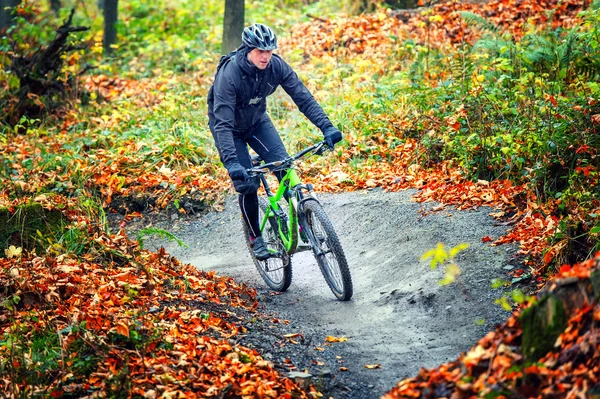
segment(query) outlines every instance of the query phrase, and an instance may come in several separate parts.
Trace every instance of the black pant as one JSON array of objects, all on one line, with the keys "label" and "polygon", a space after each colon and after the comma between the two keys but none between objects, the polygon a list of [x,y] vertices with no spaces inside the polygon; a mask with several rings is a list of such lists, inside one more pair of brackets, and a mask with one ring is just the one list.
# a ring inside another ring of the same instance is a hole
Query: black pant
[{"label": "black pant", "polygon": [[[254,150],[265,162],[272,162],[284,159],[289,156],[277,131],[269,117],[265,114],[260,121],[247,131],[242,136],[234,134],[234,143],[238,159],[241,165],[245,168],[252,168],[251,157],[249,153],[248,146]],[[261,235],[259,228],[258,211],[258,199],[257,192],[259,185],[258,177],[245,181],[233,181],[234,186],[239,195],[239,205],[244,219],[249,229],[252,236],[256,237]],[[275,174],[279,180],[283,177],[284,173],[280,172]]]}]

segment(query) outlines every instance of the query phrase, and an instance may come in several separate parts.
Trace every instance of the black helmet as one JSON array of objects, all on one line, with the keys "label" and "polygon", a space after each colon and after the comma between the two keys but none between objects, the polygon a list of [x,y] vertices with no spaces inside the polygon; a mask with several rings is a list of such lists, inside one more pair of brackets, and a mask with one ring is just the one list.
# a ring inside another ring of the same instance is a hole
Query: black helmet
[{"label": "black helmet", "polygon": [[247,27],[243,30],[242,39],[243,43],[249,47],[253,48],[257,48],[261,50],[273,50],[277,49],[277,39],[275,33],[267,25],[256,23],[252,25]]}]

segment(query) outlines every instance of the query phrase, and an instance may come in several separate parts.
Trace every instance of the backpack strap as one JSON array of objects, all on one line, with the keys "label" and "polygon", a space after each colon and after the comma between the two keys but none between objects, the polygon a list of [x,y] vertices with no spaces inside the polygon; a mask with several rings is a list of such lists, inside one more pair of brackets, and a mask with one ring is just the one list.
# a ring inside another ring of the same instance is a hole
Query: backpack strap
[{"label": "backpack strap", "polygon": [[231,60],[235,63],[235,55],[237,54],[237,50],[235,50],[230,53],[226,55],[221,56],[217,68],[217,72],[216,70],[215,76],[226,63]]}]

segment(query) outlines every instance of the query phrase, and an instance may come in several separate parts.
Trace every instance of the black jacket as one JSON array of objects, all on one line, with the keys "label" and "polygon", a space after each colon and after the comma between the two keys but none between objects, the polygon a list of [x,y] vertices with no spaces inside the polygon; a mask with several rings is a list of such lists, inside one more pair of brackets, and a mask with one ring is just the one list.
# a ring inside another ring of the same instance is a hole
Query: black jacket
[{"label": "black jacket", "polygon": [[266,116],[266,97],[270,95],[280,86],[284,89],[305,116],[322,131],[333,126],[323,110],[289,65],[279,55],[273,55],[266,69],[261,70],[252,64],[247,58],[248,49],[242,47],[219,67],[213,84],[208,95],[208,104],[209,124],[223,163],[227,168],[232,164],[238,162],[233,140],[233,135],[243,137],[245,132]]}]

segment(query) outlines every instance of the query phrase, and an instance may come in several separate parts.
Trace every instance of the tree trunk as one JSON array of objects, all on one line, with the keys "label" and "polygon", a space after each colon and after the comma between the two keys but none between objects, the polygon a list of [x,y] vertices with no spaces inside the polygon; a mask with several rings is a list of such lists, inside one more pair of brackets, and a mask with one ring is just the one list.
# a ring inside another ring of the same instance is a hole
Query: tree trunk
[{"label": "tree trunk", "polygon": [[58,15],[59,12],[61,7],[61,1],[59,0],[50,0],[50,7],[53,12]]},{"label": "tree trunk", "polygon": [[222,54],[227,54],[237,48],[241,43],[241,37],[244,27],[244,0],[225,0],[225,8],[223,26],[223,31]]},{"label": "tree trunk", "polygon": [[0,31],[14,24],[14,19],[12,15],[11,16],[12,9],[21,3],[21,0],[0,0]]},{"label": "tree trunk", "polygon": [[109,55],[113,53],[113,48],[112,50],[111,45],[115,44],[117,36],[116,24],[118,20],[118,0],[104,0],[104,24],[103,47],[103,51],[104,55]]}]

